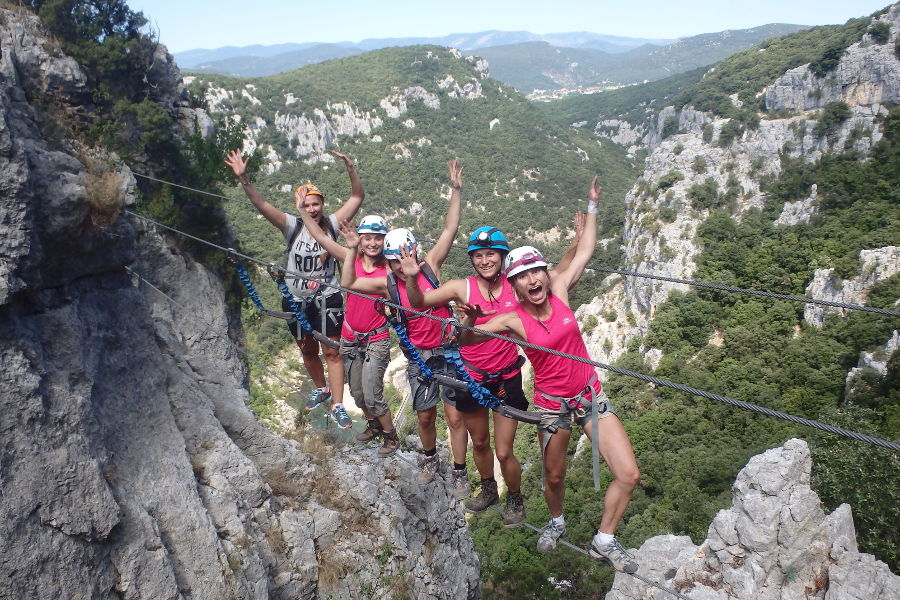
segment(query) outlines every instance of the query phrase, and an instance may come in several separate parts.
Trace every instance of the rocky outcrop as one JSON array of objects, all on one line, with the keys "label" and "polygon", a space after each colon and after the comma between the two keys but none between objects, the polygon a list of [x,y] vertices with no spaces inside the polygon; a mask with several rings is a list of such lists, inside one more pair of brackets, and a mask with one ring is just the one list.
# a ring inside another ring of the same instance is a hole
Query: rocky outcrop
[{"label": "rocky outcrop", "polygon": [[[816,270],[812,281],[806,289],[807,296],[818,300],[865,305],[869,290],[876,284],[900,272],[900,246],[889,246],[882,248],[860,251],[860,274],[851,280],[844,280],[834,274],[834,269],[822,269]],[[845,309],[806,303],[804,311],[804,321],[819,328],[824,325],[825,315],[829,313],[847,314]]]},{"label": "rocky outcrop", "polygon": [[[809,486],[812,465],[807,443],[793,438],[785,444],[753,458],[739,474],[733,488],[733,503],[730,509],[720,511],[709,527],[707,539],[696,547],[688,537],[660,536],[649,539],[634,553],[641,567],[639,574],[696,600],[773,600],[801,598],[827,600],[865,599],[870,600],[887,600],[900,597],[900,578],[892,573],[886,564],[858,551],[850,506],[842,505],[829,515],[823,513],[820,500]],[[606,600],[655,600],[667,596],[663,592],[627,575],[619,573]]]},{"label": "rocky outcrop", "polygon": [[[730,200],[719,203],[738,220],[747,211],[765,205],[759,182],[761,177],[780,175],[782,155],[813,161],[830,152],[852,147],[865,154],[882,137],[878,117],[887,111],[887,105],[900,103],[900,61],[893,51],[900,27],[900,6],[895,6],[879,18],[889,24],[892,36],[886,44],[876,44],[868,37],[848,48],[832,73],[818,79],[804,66],[789,72],[766,90],[767,110],[794,110],[796,115],[785,118],[763,118],[756,128],[739,127],[733,139],[724,136],[735,126],[727,120],[689,108],[664,107],[650,123],[640,142],[650,150],[641,179],[627,196],[623,244],[627,267],[643,273],[690,280],[695,270],[695,258],[700,251],[695,232],[709,214],[709,208],[690,194],[694,186],[705,186]],[[687,290],[684,285],[633,277],[610,277],[603,286],[608,290],[578,311],[581,323],[597,321],[590,334],[589,347],[592,356],[605,362],[613,361],[625,351],[631,338],[645,334],[657,308],[673,290]],[[826,134],[817,130],[812,110],[837,99],[846,102],[851,115]],[[787,205],[777,223],[785,226],[808,221],[817,208],[816,192],[813,188],[807,200]],[[824,273],[815,278],[808,293],[817,298],[858,298],[844,302],[857,302],[860,296],[853,290],[832,291],[837,283],[825,281],[831,275]],[[597,128],[607,137],[634,136],[634,130],[612,123]],[[831,86],[814,105],[797,104],[799,98],[817,97],[825,85]],[[809,319],[821,319],[823,308],[807,308]],[[666,122],[675,133],[663,138]]]},{"label": "rocky outcrop", "polygon": [[845,380],[845,397],[850,397],[856,390],[858,384],[869,372],[877,378],[882,378],[888,373],[888,363],[900,347],[900,331],[895,330],[889,340],[882,346],[871,352],[864,351],[860,352],[858,366],[850,370]]},{"label": "rocky outcrop", "polygon": [[[376,460],[373,449],[324,445],[319,437],[300,430],[289,440],[263,427],[248,406],[247,371],[235,344],[236,323],[219,279],[180,247],[136,218],[112,215],[109,225],[98,225],[96,198],[91,192],[91,154],[58,150],[78,145],[61,139],[52,146],[41,137],[40,116],[28,103],[29,94],[49,94],[47,87],[68,72],[73,80],[61,87],[77,95],[62,99],[76,103],[84,76],[73,62],[48,49],[35,18],[0,9],[0,168],[4,200],[0,209],[0,427],[1,598],[254,599],[356,598],[364,588],[386,597],[479,598],[478,562],[459,507],[440,479],[423,488],[416,481],[415,455],[403,451],[386,461]],[[123,166],[107,190],[114,205],[134,208],[134,180]],[[125,267],[159,288],[132,277]],[[176,91],[178,77],[167,83]]]}]

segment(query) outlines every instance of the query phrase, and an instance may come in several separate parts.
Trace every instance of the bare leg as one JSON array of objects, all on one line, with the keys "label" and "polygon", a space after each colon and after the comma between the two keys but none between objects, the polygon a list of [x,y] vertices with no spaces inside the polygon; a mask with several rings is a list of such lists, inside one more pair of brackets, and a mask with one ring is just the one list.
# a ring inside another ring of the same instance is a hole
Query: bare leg
[{"label": "bare leg", "polygon": [[423,450],[428,451],[432,450],[436,448],[436,431],[435,422],[437,410],[436,406],[423,411],[417,411],[418,425],[419,436],[422,444]]},{"label": "bare leg", "polygon": [[[626,432],[616,414],[599,420],[599,450],[610,469],[614,478],[608,487],[604,497],[604,509],[599,529],[603,533],[614,534],[631,499],[633,491],[639,482],[640,474],[632,447]],[[586,436],[591,437],[592,427],[590,423],[585,429]]]},{"label": "bare leg", "polygon": [[[332,406],[342,402],[344,387],[344,365],[343,360],[339,353],[338,349],[322,344],[321,349],[328,367],[328,382],[332,397]],[[335,341],[339,341],[339,337],[335,336],[331,338]],[[320,387],[325,384],[323,379],[323,383]]]},{"label": "bare leg", "polygon": [[[317,388],[325,387],[326,383],[324,368],[323,364],[319,356],[319,344],[312,336],[305,336],[301,339],[297,340],[297,344],[300,349],[305,369]],[[341,372],[344,370],[341,365]]]},{"label": "bare leg", "polygon": [[[564,483],[566,471],[566,454],[572,431],[560,428],[552,435],[544,453],[545,486],[544,495],[551,517],[562,517],[565,489]],[[539,430],[539,440],[548,434]]]},{"label": "bare leg", "polygon": [[519,493],[521,485],[521,466],[513,451],[513,444],[517,428],[518,421],[493,412],[494,428],[494,441],[495,451],[508,491],[512,493]]},{"label": "bare leg", "polygon": [[490,479],[494,477],[493,465],[494,459],[493,452],[491,448],[487,415],[488,409],[480,406],[475,412],[462,412],[464,423],[472,440],[473,448],[473,457],[481,479]]},{"label": "bare leg", "polygon": [[451,450],[453,461],[457,464],[465,464],[469,437],[463,417],[463,413],[446,403],[444,403],[444,415],[450,432]]}]

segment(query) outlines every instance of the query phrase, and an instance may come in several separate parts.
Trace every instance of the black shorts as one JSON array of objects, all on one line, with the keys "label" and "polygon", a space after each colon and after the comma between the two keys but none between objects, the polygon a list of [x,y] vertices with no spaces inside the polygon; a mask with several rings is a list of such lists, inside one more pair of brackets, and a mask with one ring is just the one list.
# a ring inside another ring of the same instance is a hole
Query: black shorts
[{"label": "black shorts", "polygon": [[[486,388],[495,396],[500,398],[499,392],[502,387],[506,396],[502,398],[503,403],[514,408],[525,411],[528,409],[528,401],[524,394],[522,387],[522,375],[520,370],[513,377],[481,385]],[[456,390],[445,387],[444,391],[445,395],[452,395],[451,399],[457,409],[463,412],[473,412],[483,406],[467,391]]]},{"label": "black shorts", "polygon": [[[321,309],[322,296],[317,296],[306,302],[297,301],[302,313],[310,323],[314,330],[324,333],[327,337],[336,337],[340,335],[344,317],[343,304],[343,296],[339,293],[335,293],[325,297],[325,324],[323,332],[323,317]],[[297,338],[298,324],[295,320],[287,323],[293,337]],[[288,300],[282,298],[282,310],[286,312],[292,312]],[[306,331],[302,331],[302,338],[310,334]]]}]

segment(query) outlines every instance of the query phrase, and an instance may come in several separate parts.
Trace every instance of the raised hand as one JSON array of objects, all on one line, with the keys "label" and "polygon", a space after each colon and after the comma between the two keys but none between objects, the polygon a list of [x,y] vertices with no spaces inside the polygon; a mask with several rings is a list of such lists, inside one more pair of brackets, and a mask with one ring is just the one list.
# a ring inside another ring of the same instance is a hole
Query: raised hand
[{"label": "raised hand", "polygon": [[464,321],[469,325],[473,325],[476,319],[486,316],[496,314],[497,310],[491,310],[485,311],[481,306],[465,303],[457,303],[456,308],[462,313]]},{"label": "raised hand", "polygon": [[591,185],[589,189],[589,201],[597,203],[604,189],[599,185],[599,176],[595,176],[592,181]]},{"label": "raised hand", "polygon": [[347,169],[349,170],[353,168],[353,165],[351,159],[342,153],[335,150],[331,150],[330,153],[341,159],[344,163]]},{"label": "raised hand", "polygon": [[243,158],[240,150],[233,150],[227,154],[224,161],[232,170],[237,177],[240,177],[246,174],[246,168],[249,161],[249,156],[245,161]]},{"label": "raised hand", "polygon": [[577,244],[577,242],[582,236],[584,232],[585,228],[585,220],[586,222],[585,214],[581,211],[576,211],[574,218],[574,223],[575,231],[573,243]]},{"label": "raised hand", "polygon": [[420,267],[417,259],[416,246],[405,245],[400,248],[400,263],[403,273],[408,277],[416,277],[420,271]]},{"label": "raised hand", "polygon": [[456,159],[448,161],[448,167],[450,175],[450,185],[455,189],[460,190],[462,186],[462,177],[463,168],[459,163],[459,159]]},{"label": "raised hand", "polygon": [[358,247],[360,242],[360,239],[354,224],[348,220],[345,219],[340,222],[339,230],[346,243],[348,248],[354,249]]}]

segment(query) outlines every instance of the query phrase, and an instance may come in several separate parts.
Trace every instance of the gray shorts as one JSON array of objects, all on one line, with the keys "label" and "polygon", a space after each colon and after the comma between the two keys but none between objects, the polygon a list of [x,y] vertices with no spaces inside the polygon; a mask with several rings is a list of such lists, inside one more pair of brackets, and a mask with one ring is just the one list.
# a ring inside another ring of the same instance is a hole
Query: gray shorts
[{"label": "gray shorts", "polygon": [[356,405],[362,410],[367,410],[373,417],[380,417],[388,411],[388,406],[383,396],[384,386],[384,377],[390,358],[390,338],[358,345],[353,344],[342,338],[339,352],[344,362],[345,377]]},{"label": "gray shorts", "polygon": [[[589,426],[592,421],[591,405],[582,405],[574,409],[570,409],[564,404],[559,410],[552,410],[538,406],[535,406],[541,418],[539,429],[546,430],[552,426],[571,431],[573,423],[578,425],[585,429]],[[602,419],[615,414],[612,406],[605,392],[601,391],[596,398],[597,404],[597,418]]]},{"label": "gray shorts", "polygon": [[[436,406],[441,401],[441,386],[437,381],[423,382],[419,379],[421,371],[416,362],[407,357],[408,361],[406,371],[413,401],[413,410],[418,411],[426,411]],[[418,353],[432,372],[453,376],[444,358],[442,347],[430,350],[418,350]]]}]

